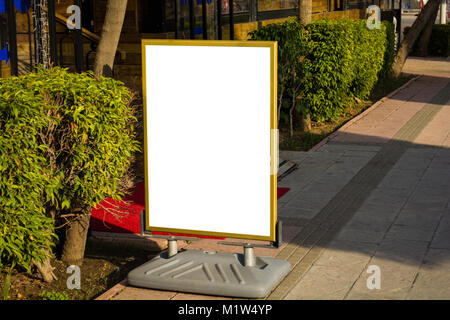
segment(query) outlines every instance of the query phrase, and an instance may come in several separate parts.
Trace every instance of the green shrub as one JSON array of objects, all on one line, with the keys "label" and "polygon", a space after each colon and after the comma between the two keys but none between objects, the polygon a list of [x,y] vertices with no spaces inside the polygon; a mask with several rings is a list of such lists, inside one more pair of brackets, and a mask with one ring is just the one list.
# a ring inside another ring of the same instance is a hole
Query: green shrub
[{"label": "green shrub", "polygon": [[354,51],[352,54],[355,73],[355,77],[352,84],[352,94],[357,97],[363,99],[367,98],[378,79],[380,75],[384,76],[387,75],[392,66],[395,53],[394,47],[395,41],[395,37],[393,24],[384,22],[380,25],[380,29],[368,29],[364,19],[353,22],[355,29],[354,41],[355,39]]},{"label": "green shrub", "polygon": [[304,27],[299,23],[297,19],[292,19],[279,23],[274,23],[249,33],[250,40],[269,41],[278,41],[278,116],[279,120],[288,121],[289,115],[298,105],[296,97],[298,96],[302,83],[303,78],[301,64],[302,58],[307,55],[308,49],[307,36]]},{"label": "green shrub", "polygon": [[134,139],[133,116],[129,103],[132,97],[130,91],[114,79],[107,78],[95,79],[92,74],[73,74],[64,69],[55,68],[48,70],[42,70],[25,76],[0,80],[0,212],[0,251],[1,265],[11,267],[18,265],[29,270],[31,259],[43,261],[54,239],[54,222],[64,216],[66,220],[89,212],[91,207],[108,197],[121,198],[118,186],[130,163],[132,153],[138,149],[138,142]]},{"label": "green shrub", "polygon": [[[294,60],[304,56],[298,63],[287,64],[297,68],[297,72],[279,71],[279,81],[281,86],[279,90],[279,99],[283,104],[282,112],[285,109],[284,93],[289,92],[289,87],[297,88],[293,81],[284,81],[288,77],[299,76],[303,78],[295,81],[300,86],[297,94],[288,96],[292,98],[300,97],[297,110],[303,114],[310,114],[312,120],[319,121],[333,120],[344,113],[348,101],[353,97],[366,98],[379,78],[386,76],[390,73],[395,53],[394,49],[395,41],[394,27],[391,23],[383,22],[380,29],[368,30],[365,20],[339,20],[319,19],[306,26],[306,30],[294,21],[266,26],[250,34],[253,40],[267,40],[278,41],[281,48],[288,52],[288,56]],[[279,65],[292,60],[287,58],[279,58]]]},{"label": "green shrub", "polygon": [[307,27],[311,37],[310,46],[310,53],[303,62],[305,70],[305,85],[303,89],[303,97],[301,101],[304,110],[310,113],[313,120],[322,121],[329,119],[333,119],[340,115],[345,109],[346,104],[351,93],[350,89],[354,78],[355,69],[353,66],[354,38],[354,25],[348,20],[335,20],[321,19],[311,23]]},{"label": "green shrub", "polygon": [[395,29],[394,24],[386,21],[382,21],[382,27],[385,26],[383,38],[385,42],[385,48],[383,66],[379,74],[379,78],[383,78],[388,76],[391,74],[392,68],[396,53],[395,44],[396,39],[395,38]]},{"label": "green shrub", "polygon": [[[432,31],[428,45],[428,54],[434,56],[441,56],[446,57],[450,56],[450,24],[436,24],[432,26]],[[420,37],[420,35],[413,47],[411,55],[417,55],[417,42]],[[412,27],[405,27],[403,32],[405,36]]]},{"label": "green shrub", "polygon": [[[27,86],[16,78],[0,79],[0,220],[0,268],[10,269],[18,266],[30,271],[30,260],[42,261],[47,257],[48,251],[54,240],[53,227],[53,221],[47,217],[44,207],[45,199],[45,188],[57,184],[58,180],[52,173],[46,160],[42,155],[45,146],[38,141],[38,136],[48,125],[50,118],[47,114],[43,113],[36,97],[27,93]],[[20,99],[21,103],[17,103]]]}]

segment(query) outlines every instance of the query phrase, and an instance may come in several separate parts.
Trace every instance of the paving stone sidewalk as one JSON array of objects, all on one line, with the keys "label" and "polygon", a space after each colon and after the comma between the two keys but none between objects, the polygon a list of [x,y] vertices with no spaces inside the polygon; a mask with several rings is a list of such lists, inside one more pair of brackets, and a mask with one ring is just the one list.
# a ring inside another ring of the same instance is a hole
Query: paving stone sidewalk
[{"label": "paving stone sidewalk", "polygon": [[[409,58],[404,72],[421,75],[393,94],[382,100],[308,152],[282,152],[280,157],[298,162],[299,168],[281,181],[280,186],[292,189],[278,201],[278,215],[285,225],[284,246],[277,251],[271,250],[256,252],[261,255],[272,255],[289,261],[293,267],[290,273],[267,298],[272,299],[450,299],[450,180],[450,61],[443,59],[419,59]],[[103,295],[98,299],[220,299],[224,298],[128,287],[124,281]],[[367,280],[372,274],[366,272],[371,265],[377,266],[381,274],[381,289],[368,289]],[[226,251],[223,245],[220,249],[213,240],[204,240],[184,246],[190,248]]]},{"label": "paving stone sidewalk", "polygon": [[[338,133],[314,152],[313,158],[319,158],[321,153],[329,153],[329,159],[322,174],[313,176],[313,182],[299,188],[299,192],[281,206],[279,215],[308,217],[311,223],[299,233],[291,247],[279,253],[296,265],[293,271],[268,298],[277,299],[450,299],[450,207],[450,62],[442,59],[431,60],[409,59],[406,69],[411,73],[424,72],[430,64],[429,73],[424,75],[381,103]],[[368,273],[369,266],[378,266],[380,273],[380,289],[369,289],[372,273]],[[289,176],[288,185],[300,185],[301,177],[311,164],[305,163],[304,169]],[[323,196],[311,196],[307,191],[316,188]],[[309,211],[305,212],[304,206],[295,207],[303,201],[310,204]],[[308,160],[312,156],[300,155]],[[311,209],[311,203],[318,205]],[[339,185],[344,185],[335,192]]]}]

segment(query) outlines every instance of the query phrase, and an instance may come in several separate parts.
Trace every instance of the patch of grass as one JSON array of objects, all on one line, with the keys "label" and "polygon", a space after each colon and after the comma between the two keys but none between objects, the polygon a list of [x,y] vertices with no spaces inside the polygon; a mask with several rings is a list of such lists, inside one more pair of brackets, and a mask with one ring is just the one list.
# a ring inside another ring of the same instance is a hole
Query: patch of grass
[{"label": "patch of grass", "polygon": [[332,133],[337,130],[347,122],[361,113],[376,102],[401,86],[414,77],[413,75],[404,75],[398,78],[383,78],[375,85],[368,99],[364,101],[354,101],[347,105],[346,113],[335,121],[331,122],[311,122],[312,129],[308,132],[304,132],[298,128],[295,128],[293,137],[290,137],[289,132],[286,125],[281,124],[280,129],[280,150],[301,151],[307,151],[322,140]]},{"label": "patch of grass", "polygon": [[68,294],[65,292],[59,292],[54,290],[50,291],[43,290],[39,295],[42,299],[43,300],[68,300],[69,298]]}]

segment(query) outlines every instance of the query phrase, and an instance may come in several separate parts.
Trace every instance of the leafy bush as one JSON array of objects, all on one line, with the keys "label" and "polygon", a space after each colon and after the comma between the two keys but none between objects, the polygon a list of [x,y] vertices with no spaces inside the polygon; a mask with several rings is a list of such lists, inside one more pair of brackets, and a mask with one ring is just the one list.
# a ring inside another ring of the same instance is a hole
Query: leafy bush
[{"label": "leafy bush", "polygon": [[395,29],[394,24],[383,20],[382,25],[382,29],[385,25],[385,36],[383,36],[385,43],[385,47],[383,67],[382,68],[379,75],[379,78],[384,78],[390,75],[392,70],[392,66],[395,58],[396,53],[395,44],[396,41],[395,36]]},{"label": "leafy bush", "polygon": [[138,142],[134,139],[133,116],[129,103],[132,97],[130,91],[117,81],[109,78],[95,79],[92,74],[73,74],[64,69],[55,68],[48,70],[43,70],[21,77],[0,80],[0,212],[0,251],[1,265],[12,267],[18,264],[29,271],[31,258],[42,262],[54,240],[54,221],[62,217],[69,219],[90,212],[90,208],[108,197],[120,198],[119,184],[129,166],[133,151],[138,150]]},{"label": "leafy bush", "polygon": [[368,29],[365,20],[336,20],[320,19],[308,25],[307,28],[311,36],[311,53],[305,60],[307,72],[306,86],[301,104],[305,104],[304,109],[309,110],[313,119],[317,121],[333,120],[344,112],[348,100],[352,97],[367,98],[380,75],[387,75],[391,68],[394,56],[394,36],[392,23],[383,22],[380,29]]},{"label": "leafy bush", "polygon": [[[18,266],[30,271],[30,263],[32,259],[36,261],[43,261],[47,256],[48,251],[54,239],[53,228],[53,221],[45,215],[45,188],[57,184],[58,179],[53,176],[42,153],[45,148],[38,140],[39,134],[47,127],[50,117],[41,111],[41,107],[34,96],[26,93],[26,85],[16,78],[0,79],[0,223],[0,267],[8,269]],[[21,103],[17,103],[20,99]]]},{"label": "leafy bush", "polygon": [[[442,56],[446,57],[450,56],[450,24],[436,24],[432,26],[432,31],[428,45],[428,54],[435,56]],[[411,55],[416,55],[417,45],[417,40],[412,49]],[[405,36],[412,27],[405,27],[403,32]],[[420,36],[417,38],[420,39]]]},{"label": "leafy bush", "polygon": [[353,95],[359,98],[364,99],[368,97],[373,87],[377,81],[380,75],[387,75],[392,66],[395,54],[395,36],[393,24],[384,22],[380,25],[380,29],[368,29],[364,19],[353,22],[355,28],[354,30],[355,50],[352,54],[355,73],[355,78],[353,79],[352,90]]},{"label": "leafy bush", "polygon": [[311,49],[310,53],[304,61],[305,75],[305,80],[304,93],[301,102],[303,109],[308,111],[311,115],[313,120],[322,121],[334,118],[343,112],[350,93],[350,89],[354,77],[354,68],[352,64],[352,54],[354,51],[354,32],[352,23],[347,20],[336,20],[320,19],[312,23],[307,26],[311,39],[310,43]]},{"label": "leafy bush", "polygon": [[[344,112],[348,101],[353,97],[366,98],[379,78],[389,75],[395,55],[394,46],[395,37],[393,24],[384,21],[379,29],[368,30],[365,20],[339,20],[319,19],[309,24],[304,28],[292,21],[276,25],[272,24],[249,34],[253,40],[266,40],[279,41],[279,45],[288,55],[299,62],[290,64],[296,68],[296,72],[279,71],[279,80],[284,88],[279,88],[279,105],[284,99],[283,93],[290,91],[289,87],[296,87],[291,80],[286,82],[285,78],[302,77],[302,79],[296,79],[295,83],[300,85],[296,94],[289,97],[299,98],[297,110],[304,114],[310,114],[312,120],[319,121],[333,120]],[[291,60],[279,58],[279,65]],[[304,59],[297,60],[304,55]]]},{"label": "leafy bush", "polygon": [[308,51],[307,35],[303,26],[299,23],[297,19],[291,19],[280,23],[274,23],[249,33],[250,39],[264,41],[269,40],[278,42],[278,121],[283,120],[287,122],[289,118],[292,122],[292,113],[298,105],[297,99],[302,83],[303,78],[301,64],[302,58],[307,55]]}]

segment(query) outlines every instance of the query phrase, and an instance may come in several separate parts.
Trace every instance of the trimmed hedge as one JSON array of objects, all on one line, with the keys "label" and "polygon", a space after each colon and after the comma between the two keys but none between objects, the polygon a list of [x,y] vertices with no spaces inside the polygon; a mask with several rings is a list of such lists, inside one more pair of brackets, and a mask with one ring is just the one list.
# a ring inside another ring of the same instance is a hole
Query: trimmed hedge
[{"label": "trimmed hedge", "polygon": [[296,108],[298,104],[296,99],[291,99],[298,96],[303,80],[302,58],[308,54],[308,39],[305,28],[295,18],[279,23],[270,24],[263,28],[258,29],[249,33],[251,40],[265,40],[269,39],[278,42],[278,98],[279,120],[288,121],[288,115],[291,109]]},{"label": "trimmed hedge", "polygon": [[[450,56],[450,23],[448,24],[437,24],[433,25],[429,43],[428,46],[428,54],[434,56],[441,56],[446,57]],[[413,51],[412,51],[411,55],[416,55],[417,45],[417,40],[413,47]],[[410,27],[404,27],[404,36],[412,28]],[[419,35],[418,39],[421,37]]]},{"label": "trimmed hedge", "polygon": [[[303,77],[298,110],[305,114],[310,114],[312,120],[319,121],[333,120],[344,113],[348,101],[353,97],[366,98],[379,78],[386,76],[390,73],[395,54],[394,45],[395,34],[393,25],[388,22],[383,22],[380,29],[369,30],[366,25],[366,20],[339,20],[319,19],[306,26],[298,36],[304,38],[307,43],[307,55],[300,65],[300,72]],[[277,40],[267,32],[257,31],[267,37],[259,37],[258,40]],[[259,29],[261,30],[274,29],[273,24]],[[249,35],[255,39],[254,32]],[[287,24],[295,22],[284,22]]]},{"label": "trimmed hedge", "polygon": [[119,82],[109,78],[95,79],[92,73],[75,74],[59,67],[48,70],[40,70],[22,77],[0,79],[0,266],[10,269],[17,265],[29,270],[31,259],[43,262],[55,241],[54,222],[64,214],[66,219],[90,212],[91,207],[108,197],[119,198],[121,194],[118,189],[121,179],[128,169],[133,152],[139,149],[132,124],[135,119],[129,104],[132,98],[130,91]]}]

